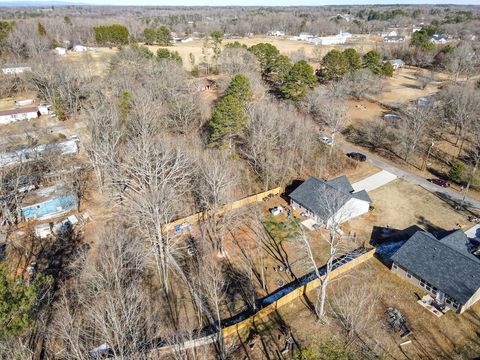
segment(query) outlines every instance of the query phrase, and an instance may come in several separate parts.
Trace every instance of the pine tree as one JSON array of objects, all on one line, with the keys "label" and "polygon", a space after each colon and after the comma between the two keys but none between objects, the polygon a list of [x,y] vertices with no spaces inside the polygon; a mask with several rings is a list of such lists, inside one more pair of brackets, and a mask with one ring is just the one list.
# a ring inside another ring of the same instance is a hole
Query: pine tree
[{"label": "pine tree", "polygon": [[226,95],[231,95],[238,99],[244,104],[249,102],[253,100],[253,93],[251,88],[250,81],[245,75],[241,74],[236,74],[232,79],[226,91]]},{"label": "pine tree", "polygon": [[227,144],[230,149],[232,146],[232,140],[233,138],[242,134],[243,130],[246,125],[248,120],[242,103],[237,98],[232,95],[227,95],[219,101],[213,110],[212,114],[212,118],[209,124],[211,131],[209,142],[209,146],[216,146],[225,147]]},{"label": "pine tree", "polygon": [[43,37],[47,35],[47,32],[44,26],[39,22],[38,21],[37,28],[38,34]]},{"label": "pine tree", "polygon": [[305,95],[308,89],[313,87],[317,85],[317,78],[313,69],[306,61],[302,60],[294,64],[288,75],[284,84],[281,89],[282,95],[286,98],[294,101],[298,101],[302,99]]}]

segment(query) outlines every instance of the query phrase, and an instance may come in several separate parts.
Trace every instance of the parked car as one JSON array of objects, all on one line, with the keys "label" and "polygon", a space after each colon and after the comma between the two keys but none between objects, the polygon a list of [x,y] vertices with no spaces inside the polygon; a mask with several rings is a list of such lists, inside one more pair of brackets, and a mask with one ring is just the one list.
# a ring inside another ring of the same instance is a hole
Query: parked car
[{"label": "parked car", "polygon": [[332,138],[325,136],[319,136],[319,140],[325,144],[329,146],[331,146],[333,142]]},{"label": "parked car", "polygon": [[442,179],[426,179],[430,182],[434,184],[445,188],[450,187],[450,182],[446,180]]},{"label": "parked car", "polygon": [[352,159],[357,161],[362,162],[366,161],[367,158],[366,155],[363,154],[358,152],[349,152],[351,153],[347,153],[346,156]]}]

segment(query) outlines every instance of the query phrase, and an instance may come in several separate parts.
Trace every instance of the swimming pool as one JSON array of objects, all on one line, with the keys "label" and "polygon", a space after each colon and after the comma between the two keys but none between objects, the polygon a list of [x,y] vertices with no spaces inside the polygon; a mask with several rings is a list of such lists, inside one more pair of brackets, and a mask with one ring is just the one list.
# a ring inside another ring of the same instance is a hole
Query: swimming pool
[{"label": "swimming pool", "polygon": [[22,208],[22,214],[25,219],[43,219],[59,215],[68,211],[76,207],[76,199],[71,195],[64,195],[66,196],[57,197],[43,202],[28,206]]}]

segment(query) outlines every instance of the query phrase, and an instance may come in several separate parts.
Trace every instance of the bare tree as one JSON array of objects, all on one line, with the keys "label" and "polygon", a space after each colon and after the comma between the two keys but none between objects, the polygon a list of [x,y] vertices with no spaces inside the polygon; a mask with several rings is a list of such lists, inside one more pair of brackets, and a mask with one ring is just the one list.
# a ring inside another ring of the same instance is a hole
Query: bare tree
[{"label": "bare tree", "polygon": [[323,210],[323,214],[317,214],[316,220],[321,222],[326,229],[326,233],[322,234],[322,238],[326,243],[328,247],[325,255],[326,259],[326,263],[321,269],[318,265],[318,259],[321,254],[316,254],[311,239],[302,227],[297,238],[296,243],[301,252],[306,256],[307,263],[313,271],[320,282],[320,287],[317,293],[317,298],[315,304],[315,313],[320,321],[325,321],[326,311],[327,288],[334,265],[335,259],[344,254],[348,248],[348,244],[345,242],[340,230],[340,224],[350,217],[353,210],[348,204],[346,199],[347,195],[333,188],[329,188],[324,191],[318,191],[314,194],[315,200]]},{"label": "bare tree", "polygon": [[370,322],[373,318],[375,309],[378,304],[378,290],[374,287],[370,286],[366,277],[356,274],[356,278],[351,280],[352,283],[342,285],[335,289],[331,297],[329,303],[335,315],[340,321],[344,328],[349,338],[356,336],[360,336],[369,326]]},{"label": "bare tree", "polygon": [[210,234],[214,242],[214,247],[220,254],[224,254],[224,248],[223,239],[225,238],[223,229],[228,221],[225,220],[229,217],[229,214],[218,216],[217,213],[222,205],[226,204],[232,200],[233,189],[237,182],[234,174],[232,162],[225,157],[215,151],[210,151],[203,156],[198,167],[199,174],[195,186],[196,195],[201,209],[207,213],[207,221]]},{"label": "bare tree", "polygon": [[[132,233],[124,228],[108,228],[101,234],[96,254],[93,258],[81,258],[77,264],[77,269],[71,268],[78,276],[72,293],[65,289],[60,299],[52,329],[52,350],[54,349],[66,359],[90,359],[92,350],[104,344],[107,352],[120,359],[142,359],[147,357],[144,351],[157,335],[155,328],[157,312],[151,306],[145,292],[143,278],[148,262],[148,254],[142,244],[137,241]],[[144,310],[150,307],[150,311]]]},{"label": "bare tree", "polygon": [[408,161],[411,154],[416,148],[436,119],[432,104],[423,105],[417,103],[414,107],[409,109],[400,123],[399,128],[400,143],[403,150],[404,160]]},{"label": "bare tree", "polygon": [[305,103],[310,113],[317,123],[323,126],[327,130],[331,137],[332,141],[330,151],[331,155],[335,142],[335,137],[337,134],[343,127],[347,119],[347,109],[343,101],[339,99],[330,97],[325,98],[325,93],[323,89],[317,90],[317,89],[308,95]]},{"label": "bare tree", "polygon": [[456,144],[460,143],[458,155],[459,156],[463,148],[464,140],[470,129],[478,120],[478,114],[480,111],[480,97],[477,91],[469,85],[465,83],[458,86],[451,86],[446,89],[439,95],[443,103],[443,113],[448,122],[454,125],[457,136],[457,140]]},{"label": "bare tree", "polygon": [[460,74],[465,74],[468,80],[469,76],[473,73],[478,66],[480,62],[480,55],[478,51],[474,48],[470,42],[462,42],[448,55],[447,64],[447,69],[455,74],[455,81],[458,81]]}]

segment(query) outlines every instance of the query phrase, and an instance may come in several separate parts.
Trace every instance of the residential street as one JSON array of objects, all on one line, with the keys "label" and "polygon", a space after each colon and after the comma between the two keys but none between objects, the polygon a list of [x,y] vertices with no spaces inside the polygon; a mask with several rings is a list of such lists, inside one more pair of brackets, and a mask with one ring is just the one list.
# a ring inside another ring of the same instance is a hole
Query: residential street
[{"label": "residential street", "polygon": [[[425,179],[421,177],[397,167],[382,160],[379,157],[368,154],[367,160],[374,165],[395,175],[399,178],[403,179],[407,181],[421,186],[427,190],[447,200],[454,201],[458,203],[462,202],[463,195],[449,188],[444,188],[429,182]],[[338,142],[337,145],[344,153],[355,151],[364,153],[362,149],[343,142]],[[472,208],[480,209],[480,201],[471,198],[467,196],[465,199],[465,206]]]}]

